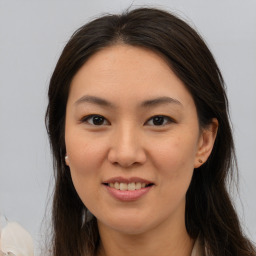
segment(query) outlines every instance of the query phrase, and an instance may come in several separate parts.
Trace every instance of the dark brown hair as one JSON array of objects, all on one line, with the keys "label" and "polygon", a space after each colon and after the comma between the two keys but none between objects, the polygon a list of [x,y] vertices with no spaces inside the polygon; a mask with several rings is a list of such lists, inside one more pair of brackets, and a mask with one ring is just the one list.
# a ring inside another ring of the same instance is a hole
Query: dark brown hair
[{"label": "dark brown hair", "polygon": [[65,116],[66,106],[71,80],[84,63],[95,53],[101,49],[116,44],[124,44],[147,48],[159,54],[168,62],[171,68],[190,92],[195,102],[201,127],[207,126],[213,118],[217,118],[219,127],[213,151],[206,163],[194,171],[191,183],[186,195],[186,227],[189,235],[194,239],[200,234],[211,255],[220,256],[235,256],[256,255],[253,245],[244,235],[229,195],[227,191],[227,180],[236,170],[234,146],[229,120],[228,109],[228,104],[225,92],[223,79],[219,69],[211,53],[198,33],[183,21],[174,15],[158,9],[140,8],[118,15],[106,15],[94,20],[80,28],[74,33],[62,52],[51,79],[48,93],[49,101],[46,116],[46,123],[53,155],[56,182],[54,194],[52,218],[53,224],[53,256],[88,255],[95,255],[100,238],[98,232],[96,219],[84,223],[86,208],[80,199],[73,185],[69,169],[65,164],[64,156],[66,152],[64,136]]}]

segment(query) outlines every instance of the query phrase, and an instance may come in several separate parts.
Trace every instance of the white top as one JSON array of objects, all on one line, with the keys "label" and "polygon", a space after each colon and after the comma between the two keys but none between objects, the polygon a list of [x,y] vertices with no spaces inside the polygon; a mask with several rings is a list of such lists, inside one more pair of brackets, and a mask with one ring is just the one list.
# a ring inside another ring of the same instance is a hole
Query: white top
[{"label": "white top", "polygon": [[191,256],[206,256],[208,255],[204,246],[200,238],[198,237],[195,242],[194,246],[192,250]]},{"label": "white top", "polygon": [[1,226],[0,229],[0,256],[32,256],[34,255],[33,242],[32,238],[28,232],[22,227],[17,223],[13,222],[8,222],[6,226],[1,231]]}]

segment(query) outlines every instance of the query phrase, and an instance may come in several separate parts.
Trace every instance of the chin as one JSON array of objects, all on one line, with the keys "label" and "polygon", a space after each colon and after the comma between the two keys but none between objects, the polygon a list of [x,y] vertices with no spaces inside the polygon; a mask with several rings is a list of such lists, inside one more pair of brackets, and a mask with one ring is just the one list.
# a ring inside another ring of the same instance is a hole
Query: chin
[{"label": "chin", "polygon": [[152,222],[152,219],[151,221],[143,216],[138,217],[138,215],[134,215],[136,216],[126,216],[122,217],[120,216],[106,220],[103,220],[102,222],[98,220],[98,223],[100,223],[105,226],[120,233],[128,235],[137,235],[142,234],[153,228],[155,226]]},{"label": "chin", "polygon": [[148,225],[146,226],[145,227],[145,223],[142,225],[118,225],[112,226],[113,229],[121,234],[128,235],[139,235],[144,233],[148,231],[149,229]]}]

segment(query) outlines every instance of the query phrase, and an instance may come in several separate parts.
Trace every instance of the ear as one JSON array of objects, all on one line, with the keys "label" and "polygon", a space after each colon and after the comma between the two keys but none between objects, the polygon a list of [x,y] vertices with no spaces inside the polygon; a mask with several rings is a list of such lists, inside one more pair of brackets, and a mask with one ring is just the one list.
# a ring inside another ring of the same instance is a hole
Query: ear
[{"label": "ear", "polygon": [[198,143],[198,147],[195,159],[194,168],[198,168],[199,167],[204,163],[206,162],[212,151],[216,137],[218,129],[218,120],[215,118],[213,118],[210,124],[202,130],[200,135]]}]

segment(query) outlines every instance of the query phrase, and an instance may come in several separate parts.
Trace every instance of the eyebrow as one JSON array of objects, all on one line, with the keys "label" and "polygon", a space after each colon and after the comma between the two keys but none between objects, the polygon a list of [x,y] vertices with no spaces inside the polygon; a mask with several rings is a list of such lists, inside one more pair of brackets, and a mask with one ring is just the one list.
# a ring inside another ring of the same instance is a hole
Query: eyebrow
[{"label": "eyebrow", "polygon": [[148,107],[160,105],[169,104],[176,104],[182,106],[183,106],[181,102],[176,99],[170,97],[164,96],[163,97],[159,97],[154,99],[147,100],[143,102],[142,102],[141,106],[144,107]]},{"label": "eyebrow", "polygon": [[[152,99],[147,100],[142,102],[140,105],[141,107],[146,108],[161,105],[170,104],[174,104],[178,105],[183,106],[181,102],[176,99],[170,97],[164,96],[163,97],[159,97]],[[86,95],[82,97],[75,102],[75,105],[78,105],[82,103],[90,103],[98,105],[105,107],[114,108],[115,106],[115,105],[108,101],[102,98],[94,96]]]},{"label": "eyebrow", "polygon": [[115,108],[114,107],[114,105],[106,100],[99,97],[87,95],[86,95],[82,97],[75,102],[75,105],[78,105],[82,103],[91,103],[102,106],[107,107]]}]

